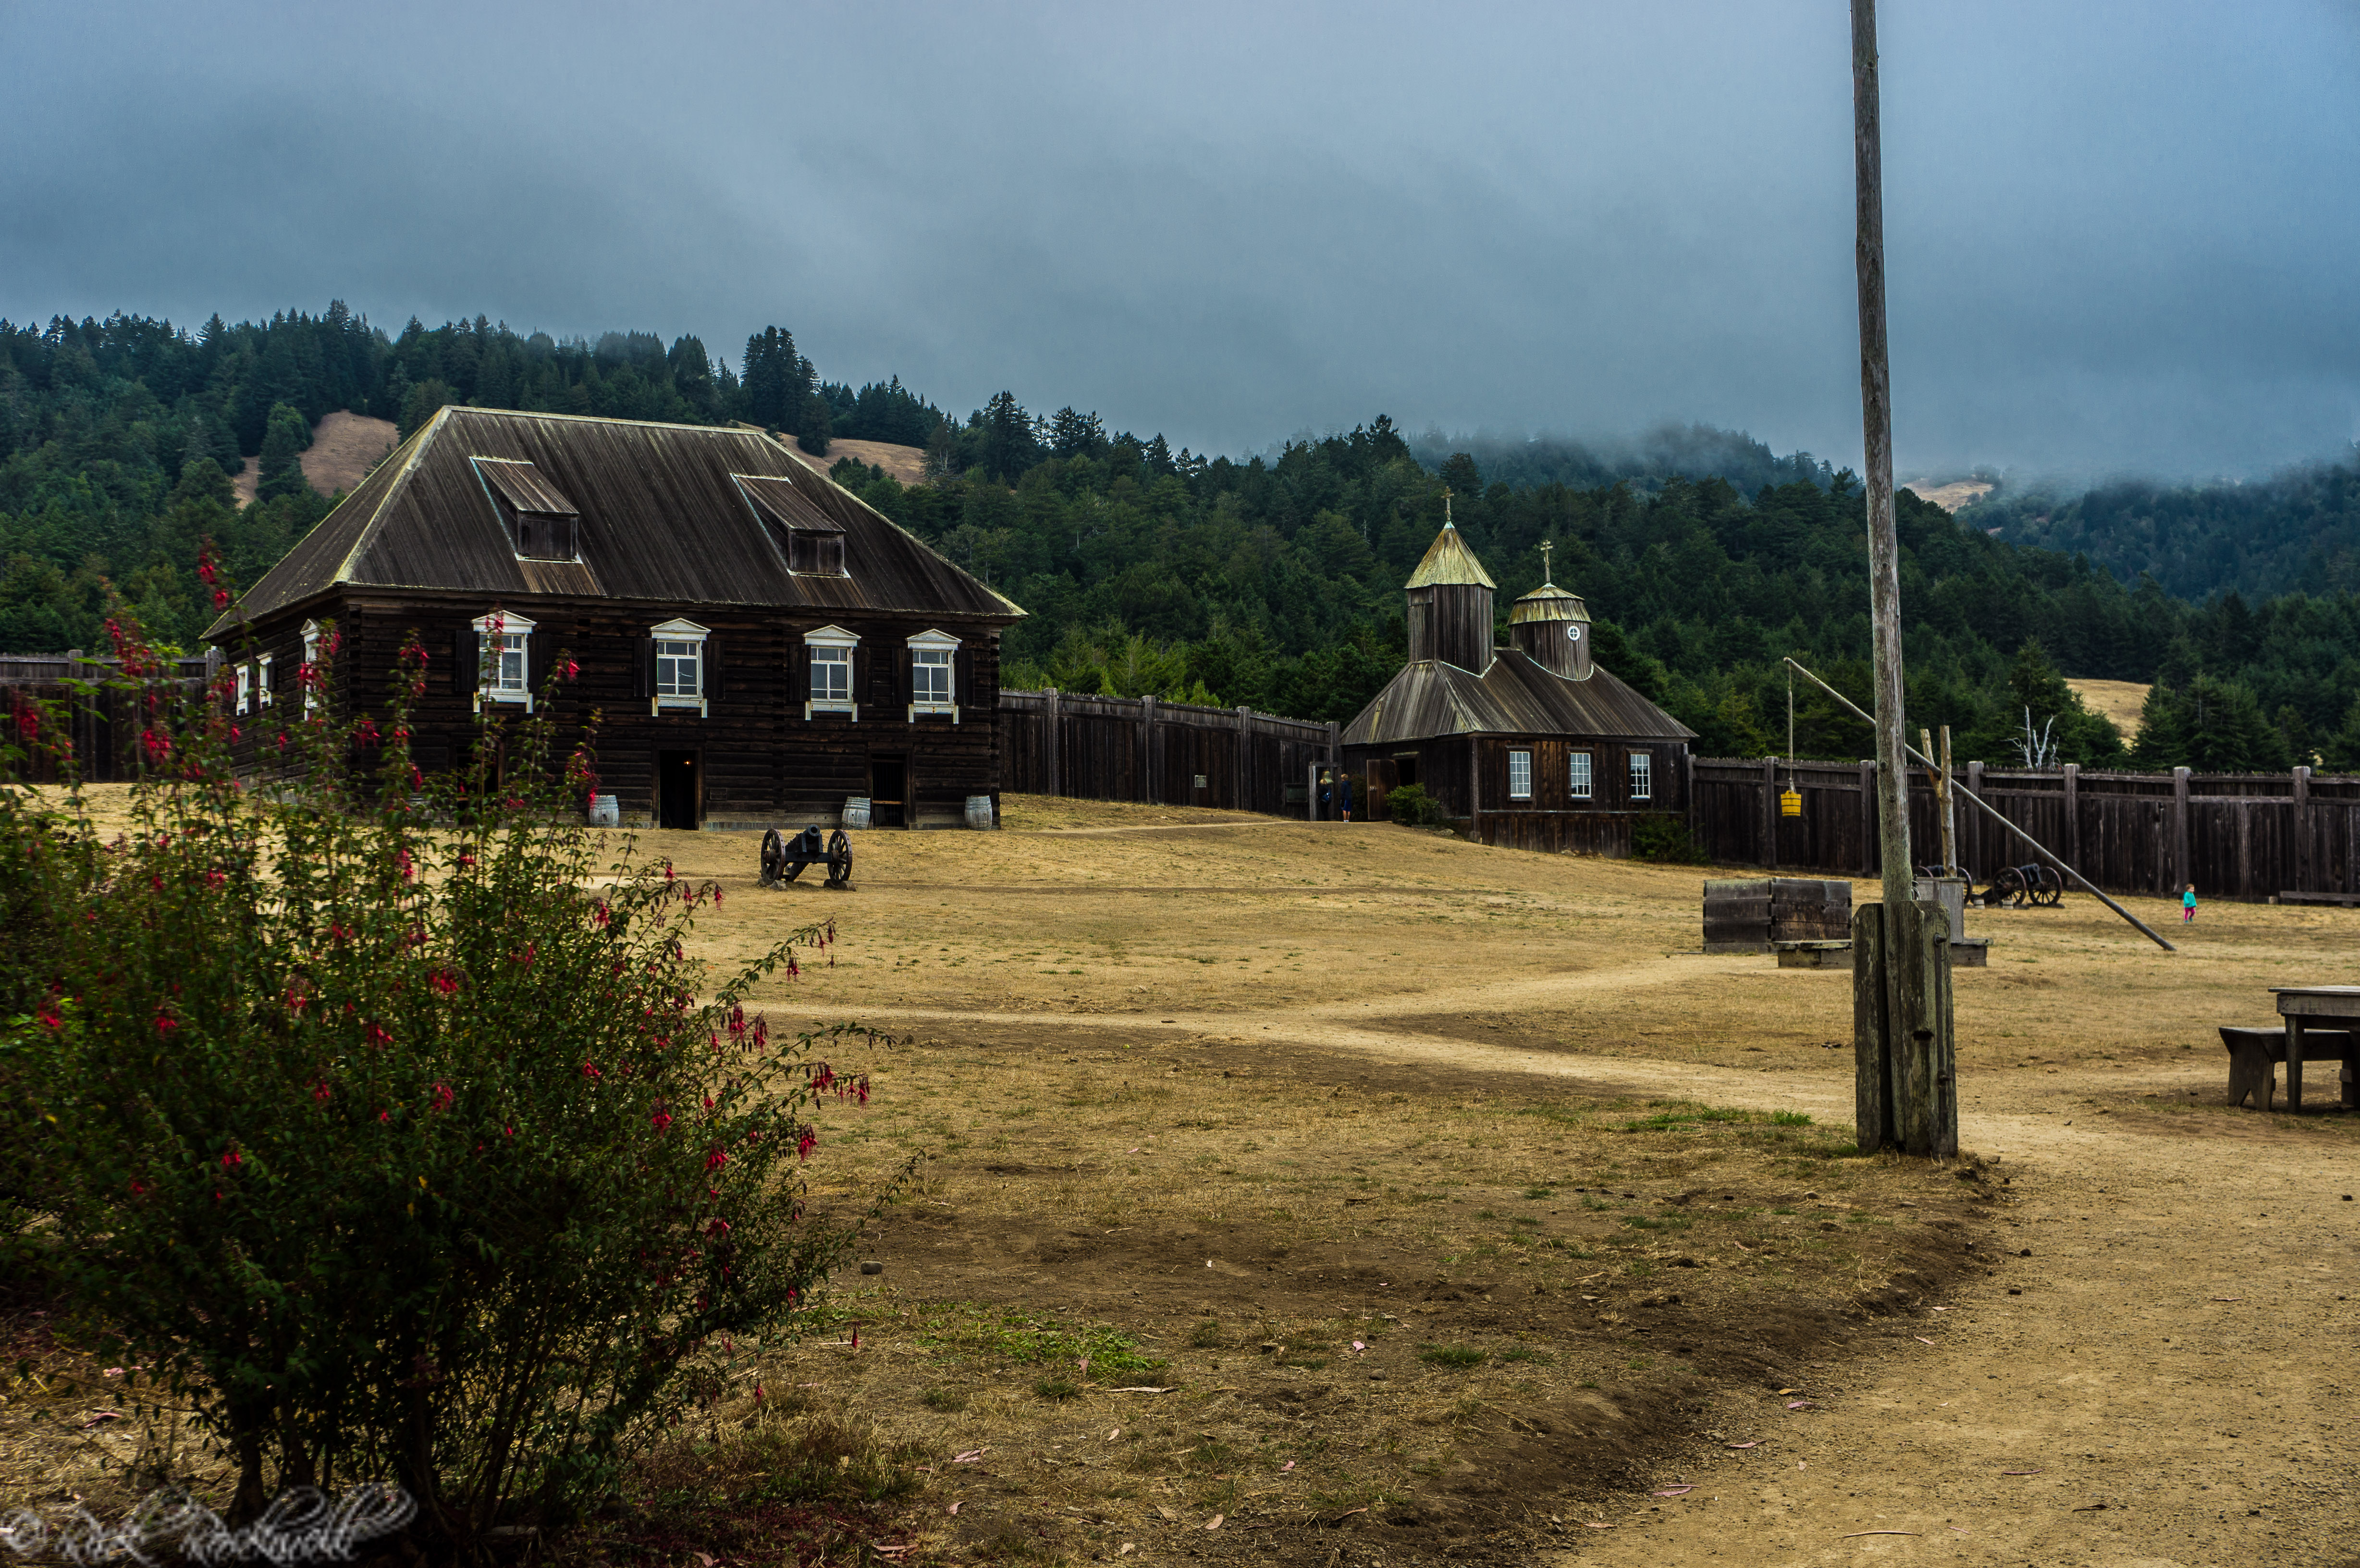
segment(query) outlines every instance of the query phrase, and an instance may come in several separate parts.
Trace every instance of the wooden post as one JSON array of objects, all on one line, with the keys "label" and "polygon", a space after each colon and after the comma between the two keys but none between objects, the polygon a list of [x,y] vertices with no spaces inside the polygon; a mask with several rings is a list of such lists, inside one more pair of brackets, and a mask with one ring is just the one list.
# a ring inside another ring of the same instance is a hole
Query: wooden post
[{"label": "wooden post", "polygon": [[1142,782],[1140,794],[1142,801],[1152,804],[1157,803],[1157,783],[1155,765],[1155,746],[1158,698],[1152,694],[1142,697]]},{"label": "wooden post", "polygon": [[1683,810],[1688,828],[1693,833],[1696,828],[1696,796],[1694,787],[1695,758],[1693,753],[1684,745],[1682,748],[1682,771]]},{"label": "wooden post", "polygon": [[1327,721],[1326,725],[1326,765],[1331,769],[1340,769],[1340,724],[1337,721]]},{"label": "wooden post", "polygon": [[1044,774],[1047,794],[1052,797],[1059,795],[1060,728],[1061,724],[1060,693],[1055,688],[1049,688],[1045,694],[1043,734],[1045,738],[1045,762]]},{"label": "wooden post", "polygon": [[1249,755],[1251,747],[1250,732],[1251,708],[1241,703],[1237,709],[1237,743],[1235,763],[1233,769],[1233,808],[1240,811],[1251,809],[1247,789],[1247,781],[1250,768]]},{"label": "wooden post", "polygon": [[2173,891],[2193,880],[2191,869],[2190,808],[2191,769],[2185,766],[2173,768]]},{"label": "wooden post", "polygon": [[1957,853],[1956,810],[1950,728],[1946,724],[1940,728],[1940,827],[1943,855],[1943,870],[1946,876],[1957,877],[1961,869]]},{"label": "wooden post", "polygon": [[1867,528],[1869,532],[1880,855],[1885,900],[1896,907],[1911,902],[1914,889],[1907,819],[1909,789],[1904,739],[1904,669],[1892,471],[1892,430],[1882,219],[1880,104],[1874,0],[1851,0],[1855,134],[1856,268]]},{"label": "wooden post", "polygon": [[[1967,770],[1967,787],[1969,793],[1980,800],[1983,795],[1983,764],[1980,761],[1970,761]],[[1979,816],[1969,819],[1973,822],[1974,841],[1971,853],[1976,860],[1989,860],[1983,842],[1988,830]],[[1986,866],[1987,876],[1997,868]]]},{"label": "wooden post", "polygon": [[1856,1146],[1864,1152],[1881,1149],[1893,1140],[1894,1121],[1889,1065],[1892,1057],[1887,1040],[1887,996],[1884,978],[1886,969],[1885,904],[1869,902],[1854,909],[1852,923],[1855,1024]]},{"label": "wooden post", "polygon": [[2313,892],[2312,871],[2311,816],[2310,798],[2311,767],[2298,764],[2293,770],[2293,844],[2292,887],[2296,890]]},{"label": "wooden post", "polygon": [[1773,757],[1765,758],[1763,766],[1762,808],[1759,818],[1762,831],[1762,863],[1766,869],[1775,870],[1778,861],[1776,839],[1778,814],[1776,771],[1778,759]]},{"label": "wooden post", "polygon": [[[1908,817],[1909,786],[1904,735],[1904,667],[1892,469],[1892,425],[1884,270],[1878,71],[1874,0],[1852,0],[1856,194],[1855,242],[1866,512],[1870,550],[1876,773],[1883,931],[1863,977],[1855,954],[1855,1049],[1858,1099],[1866,1103],[1873,1090],[1891,1105],[1890,1117],[1869,1114],[1858,1138],[1863,1152],[1896,1143],[1911,1154],[1946,1159],[1956,1152],[1956,1120],[1947,918],[1937,905],[1916,904]],[[1863,989],[1873,994],[1869,1007],[1857,1005]]]},{"label": "wooden post", "polygon": [[1861,841],[1860,870],[1863,877],[1877,876],[1875,816],[1877,798],[1874,779],[1874,764],[1873,760],[1863,760],[1859,765],[1860,830]]},{"label": "wooden post", "polygon": [[1479,844],[1482,842],[1480,828],[1480,740],[1471,734],[1469,737],[1468,811],[1470,840]]},{"label": "wooden post", "polygon": [[2078,868],[2081,863],[2078,800],[2079,764],[2068,763],[2063,767],[2063,785],[2064,829],[2062,836],[2065,858]]}]

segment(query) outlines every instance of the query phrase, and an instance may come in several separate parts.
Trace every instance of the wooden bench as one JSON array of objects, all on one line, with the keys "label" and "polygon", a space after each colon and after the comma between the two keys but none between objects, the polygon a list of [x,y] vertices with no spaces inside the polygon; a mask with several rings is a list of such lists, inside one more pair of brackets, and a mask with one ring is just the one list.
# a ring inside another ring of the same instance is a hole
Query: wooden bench
[{"label": "wooden bench", "polygon": [[[2286,1027],[2245,1028],[2221,1026],[2219,1031],[2230,1059],[2228,1104],[2241,1106],[2250,1095],[2258,1109],[2271,1110],[2276,1089],[2276,1065],[2286,1061]],[[2341,1060],[2342,1104],[2348,1108],[2355,1106],[2355,1066],[2360,1064],[2360,1036],[2346,1030],[2305,1028],[2302,1039],[2304,1061]]]}]

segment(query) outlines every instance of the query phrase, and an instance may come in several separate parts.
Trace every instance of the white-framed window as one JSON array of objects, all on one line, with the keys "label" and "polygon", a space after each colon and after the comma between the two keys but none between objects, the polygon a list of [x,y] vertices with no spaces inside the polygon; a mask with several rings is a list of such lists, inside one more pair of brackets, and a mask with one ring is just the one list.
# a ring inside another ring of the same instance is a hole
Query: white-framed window
[{"label": "white-framed window", "polygon": [[935,628],[909,637],[912,664],[912,692],[908,716],[912,721],[923,714],[946,715],[956,724],[960,713],[955,699],[954,660],[961,641]]},{"label": "white-framed window", "polygon": [[529,713],[533,711],[534,696],[530,689],[529,647],[535,623],[513,613],[497,611],[476,618],[472,624],[479,637],[480,675],[475,707],[479,713],[486,702],[519,702]]},{"label": "white-framed window", "polygon": [[676,618],[651,628],[653,677],[650,691],[650,714],[668,709],[694,710],[701,717],[709,713],[705,651],[710,630],[683,618]]},{"label": "white-framed window", "polygon": [[843,713],[858,721],[858,705],[853,693],[853,659],[859,638],[840,626],[827,626],[805,634],[810,670],[810,692],[805,706],[806,720],[820,713]]},{"label": "white-framed window", "polygon": [[1630,797],[1633,801],[1652,799],[1652,755],[1645,752],[1633,752],[1629,758],[1630,782]]},{"label": "white-framed window", "polygon": [[254,671],[252,663],[242,661],[235,668],[235,713],[241,716],[248,713],[252,696]]},{"label": "white-framed window", "polygon": [[271,707],[273,701],[271,684],[274,656],[264,654],[257,656],[255,664],[255,682],[256,702],[257,710]]},{"label": "white-framed window", "polygon": [[[313,671],[317,671],[322,631],[316,621],[306,621],[301,629],[302,649],[302,664]],[[309,716],[318,710],[319,703],[316,684],[305,687],[303,702],[305,716]]]},{"label": "white-framed window", "polygon": [[1528,800],[1532,799],[1533,752],[1524,749],[1513,749],[1508,752],[1508,792],[1510,800]]},{"label": "white-framed window", "polygon": [[1590,800],[1593,794],[1592,754],[1587,751],[1576,751],[1569,754],[1569,798],[1576,800]]}]

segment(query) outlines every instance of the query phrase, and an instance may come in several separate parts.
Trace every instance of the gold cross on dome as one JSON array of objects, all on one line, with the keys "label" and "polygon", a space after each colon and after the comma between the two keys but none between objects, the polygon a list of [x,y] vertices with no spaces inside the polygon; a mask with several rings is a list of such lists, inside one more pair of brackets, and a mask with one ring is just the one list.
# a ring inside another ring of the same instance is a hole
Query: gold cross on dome
[{"label": "gold cross on dome", "polygon": [[1553,545],[1552,541],[1545,539],[1538,547],[1544,557],[1544,572],[1545,583],[1553,582],[1553,577],[1550,560]]}]

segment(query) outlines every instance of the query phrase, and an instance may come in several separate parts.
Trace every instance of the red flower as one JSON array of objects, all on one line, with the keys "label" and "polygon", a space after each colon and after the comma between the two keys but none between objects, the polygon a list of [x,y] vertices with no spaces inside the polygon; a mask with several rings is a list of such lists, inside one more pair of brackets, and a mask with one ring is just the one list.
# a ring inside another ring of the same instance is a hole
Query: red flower
[{"label": "red flower", "polygon": [[582,1076],[588,1079],[596,1080],[603,1078],[603,1073],[595,1064],[585,1062],[582,1069]]},{"label": "red flower", "polygon": [[705,1169],[710,1171],[725,1167],[727,1162],[727,1154],[716,1146],[709,1151]]},{"label": "red flower", "polygon": [[454,994],[458,987],[457,979],[446,969],[437,969],[429,977],[431,986],[439,993],[446,996]]},{"label": "red flower", "polygon": [[455,1094],[445,1084],[439,1082],[434,1084],[432,1108],[436,1112],[447,1111],[455,1101]]},{"label": "red flower", "polygon": [[651,1127],[658,1134],[666,1131],[672,1124],[672,1118],[666,1113],[660,1111],[651,1116]]},{"label": "red flower", "polygon": [[178,1021],[159,1011],[155,1017],[155,1025],[159,1034],[168,1034],[180,1026]]},{"label": "red flower", "polygon": [[415,872],[414,862],[408,849],[397,849],[395,860],[404,880],[414,879]]},{"label": "red flower", "polygon": [[807,1160],[817,1141],[815,1132],[813,1128],[807,1127],[802,1129],[798,1139],[797,1149],[799,1160]]},{"label": "red flower", "polygon": [[378,1120],[382,1123],[389,1123],[390,1119],[389,1111],[386,1110],[380,1110],[378,1116]]},{"label": "red flower", "polygon": [[242,1156],[234,1147],[223,1156],[220,1162],[224,1169],[235,1169],[243,1165]]},{"label": "red flower", "polygon": [[733,1227],[724,1219],[716,1216],[709,1224],[705,1232],[708,1237],[726,1236]]},{"label": "red flower", "polygon": [[329,1085],[322,1080],[316,1084],[313,1094],[315,1101],[324,1104],[332,1098],[332,1091]]},{"label": "red flower", "polygon": [[577,662],[570,659],[564,668],[564,677],[569,682],[576,679],[579,673],[579,667]]}]

